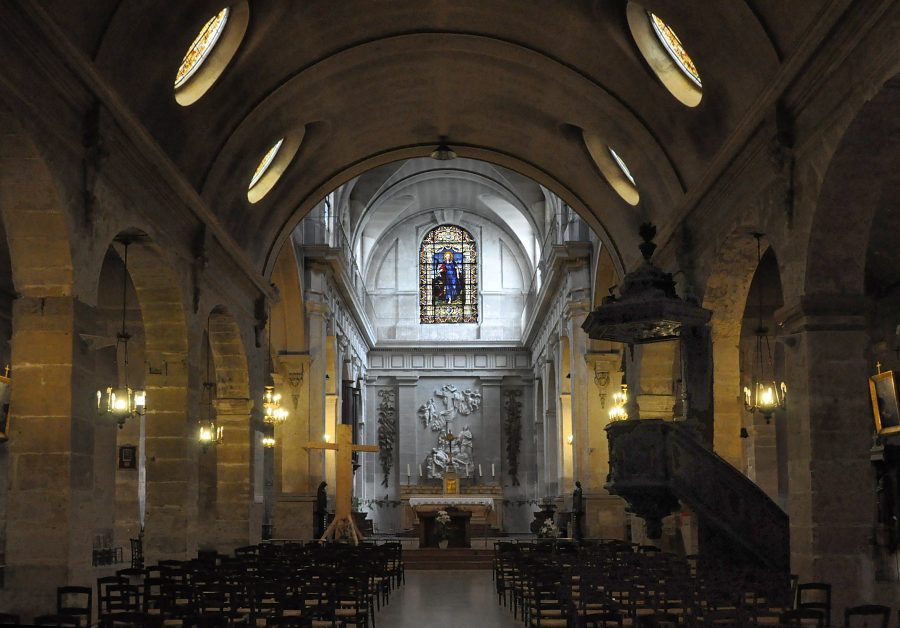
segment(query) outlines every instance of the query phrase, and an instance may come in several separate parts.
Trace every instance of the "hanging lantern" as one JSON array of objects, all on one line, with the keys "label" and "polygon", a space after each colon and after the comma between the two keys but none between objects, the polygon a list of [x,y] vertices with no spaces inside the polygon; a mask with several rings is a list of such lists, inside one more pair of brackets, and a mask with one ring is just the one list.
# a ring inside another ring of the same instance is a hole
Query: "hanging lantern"
[{"label": "hanging lantern", "polygon": [[261,439],[261,442],[264,448],[269,449],[273,449],[276,444],[276,440],[273,432],[264,433]]},{"label": "hanging lantern", "polygon": [[[776,409],[785,407],[786,397],[786,384],[775,380],[774,362],[767,329],[763,324],[763,314],[762,291],[758,284],[757,288],[758,304],[758,318],[755,332],[756,336],[750,386],[745,386],[743,390],[745,408],[750,412],[760,412],[768,424]],[[763,234],[754,233],[757,243],[757,269],[761,260],[761,248],[760,241]]]},{"label": "hanging lantern", "polygon": [[613,405],[609,411],[609,415],[610,421],[619,421],[628,419],[628,412],[624,409],[628,399],[627,394],[627,384],[621,384],[621,391],[613,394],[612,401]]},{"label": "hanging lantern", "polygon": [[[213,417],[214,382],[206,381],[204,385],[206,400],[206,407],[205,418],[199,421],[197,437],[204,453],[207,451],[210,446],[216,446],[223,443],[223,428],[217,424]],[[207,380],[209,380],[209,367],[207,367]]]},{"label": "hanging lantern", "polygon": [[274,391],[274,386],[264,386],[265,390],[263,398],[263,406],[264,412],[263,421],[269,425],[280,425],[286,421],[288,414],[287,410],[281,407],[281,394]]},{"label": "hanging lantern", "polygon": [[[128,240],[122,240],[124,247],[123,264],[124,262],[122,289],[122,325],[121,330],[116,337],[116,364],[120,379],[121,385],[98,390],[96,394],[98,415],[105,415],[115,419],[120,429],[128,419],[135,416],[144,416],[146,409],[146,391],[133,389],[128,385],[128,342],[131,337],[126,328],[126,288],[128,261]],[[120,365],[118,359],[120,344],[122,348],[123,363]]]}]

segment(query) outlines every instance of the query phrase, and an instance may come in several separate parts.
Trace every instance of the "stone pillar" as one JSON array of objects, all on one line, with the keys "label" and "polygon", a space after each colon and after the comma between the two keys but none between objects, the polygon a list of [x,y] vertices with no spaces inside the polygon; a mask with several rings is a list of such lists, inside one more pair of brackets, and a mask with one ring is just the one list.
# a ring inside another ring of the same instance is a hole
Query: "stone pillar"
[{"label": "stone pillar", "polygon": [[832,584],[834,618],[842,617],[845,606],[870,600],[873,568],[869,543],[875,507],[874,473],[868,460],[871,441],[871,409],[867,389],[867,378],[874,366],[866,363],[865,353],[869,339],[866,329],[867,302],[863,296],[833,294],[805,296],[775,313],[785,330],[785,370],[788,394],[785,418],[789,424],[791,571],[799,575],[801,581],[824,581]]},{"label": "stone pillar", "polygon": [[[512,485],[512,479],[507,473],[505,456],[500,453],[505,451],[506,439],[502,426],[506,415],[501,386],[503,382],[503,378],[499,376],[480,376],[482,387],[482,406],[480,416],[479,425],[473,426],[473,433],[478,434],[482,437],[474,442],[473,453],[475,465],[474,473],[477,474],[477,466],[480,462],[485,478],[477,477],[479,483],[497,484],[508,487]],[[495,429],[499,428],[499,432],[489,433],[485,428],[485,417],[492,417]],[[457,423],[457,429],[461,429],[471,417],[460,417]],[[496,477],[491,476],[491,464],[495,467]],[[520,468],[520,481],[522,478],[522,469]]]},{"label": "stone pillar", "polygon": [[531,467],[532,471],[529,475],[529,481],[533,482],[535,493],[534,498],[539,499],[547,495],[545,476],[546,469],[545,465],[544,418],[544,388],[542,379],[534,378],[533,412],[534,428],[534,463]]},{"label": "stone pillar", "polygon": [[314,403],[309,396],[310,383],[313,378],[311,371],[311,357],[306,354],[278,355],[276,369],[280,375],[283,404],[290,413],[287,421],[278,429],[275,466],[275,487],[276,503],[274,515],[274,533],[277,538],[298,539],[312,539],[315,496],[320,476],[312,476],[312,459],[322,460],[319,452],[308,452],[302,445],[307,442],[321,439],[321,432],[315,437],[311,416]]},{"label": "stone pillar", "polygon": [[591,446],[589,406],[591,399],[598,394],[592,385],[593,372],[589,367],[587,360],[590,339],[582,329],[581,324],[590,311],[590,302],[583,300],[569,300],[564,312],[572,356],[571,373],[573,443],[572,447],[573,461],[573,489],[575,480],[581,480],[584,489],[587,476],[591,473],[589,459]]},{"label": "stone pillar", "polygon": [[97,415],[90,375],[92,364],[85,362],[77,331],[93,329],[93,310],[72,297],[19,297],[13,304],[12,370],[13,383],[10,409],[9,488],[7,509],[5,609],[28,617],[55,609],[55,588],[68,584],[83,584],[92,582],[91,558],[93,534],[93,461],[94,431]]},{"label": "stone pillar", "polygon": [[260,531],[250,529],[250,510],[253,499],[251,488],[251,438],[250,413],[253,403],[250,399],[220,398],[214,401],[217,424],[223,428],[223,442],[216,446],[216,484],[215,523],[211,535],[204,535],[204,542],[208,541],[211,547],[222,553],[230,553],[237,547],[245,546],[256,540]]},{"label": "stone pillar", "polygon": [[609,471],[609,447],[605,428],[609,421],[609,410],[612,406],[612,395],[620,390],[622,375],[620,369],[621,355],[616,351],[588,353],[585,357],[589,377],[588,390],[588,417],[586,423],[587,452],[585,457],[586,463],[582,469],[581,479],[584,491],[585,513],[585,535],[590,538],[625,538],[625,502],[621,498],[609,494],[604,487]]},{"label": "stone pillar", "polygon": [[144,546],[145,562],[151,564],[162,559],[186,559],[195,555],[197,539],[197,481],[196,444],[192,421],[187,419],[187,366],[182,356],[161,351],[147,352],[148,371],[145,377],[148,408],[146,418],[146,508]]},{"label": "stone pillar", "polygon": [[[417,476],[417,468],[420,463],[418,442],[423,433],[418,416],[418,409],[420,405],[417,401],[416,395],[419,376],[396,376],[397,389],[396,408],[398,442],[395,447],[397,454],[388,492],[388,500],[400,500],[399,484],[406,483],[406,470],[408,464],[411,471],[411,479]],[[403,525],[412,522],[403,522],[401,517],[402,507],[388,507],[384,512],[387,516],[382,518],[391,529],[399,531]],[[402,417],[409,417],[404,427]]]}]

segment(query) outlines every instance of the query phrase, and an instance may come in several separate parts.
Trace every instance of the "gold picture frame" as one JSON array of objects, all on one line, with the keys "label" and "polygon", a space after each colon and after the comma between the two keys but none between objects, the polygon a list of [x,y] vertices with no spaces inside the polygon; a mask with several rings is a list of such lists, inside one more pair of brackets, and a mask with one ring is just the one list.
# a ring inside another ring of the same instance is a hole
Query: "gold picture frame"
[{"label": "gold picture frame", "polygon": [[896,386],[893,371],[886,371],[869,377],[870,395],[877,434],[900,432],[900,406],[898,402]]}]

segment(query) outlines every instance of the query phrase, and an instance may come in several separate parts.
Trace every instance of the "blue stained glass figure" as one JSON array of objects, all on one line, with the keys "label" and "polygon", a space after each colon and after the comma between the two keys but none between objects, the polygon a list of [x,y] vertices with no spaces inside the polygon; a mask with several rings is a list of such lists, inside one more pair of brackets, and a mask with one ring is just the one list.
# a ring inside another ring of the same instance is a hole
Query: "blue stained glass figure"
[{"label": "blue stained glass figure", "polygon": [[434,300],[452,304],[464,292],[465,280],[462,272],[463,260],[463,254],[448,248],[433,254],[434,275]]}]

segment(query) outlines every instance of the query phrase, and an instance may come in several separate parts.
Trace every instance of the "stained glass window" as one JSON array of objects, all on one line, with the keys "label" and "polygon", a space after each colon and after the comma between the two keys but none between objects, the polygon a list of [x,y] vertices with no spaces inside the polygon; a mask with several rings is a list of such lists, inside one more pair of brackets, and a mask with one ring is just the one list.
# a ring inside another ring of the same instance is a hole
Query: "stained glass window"
[{"label": "stained glass window", "polygon": [[184,57],[176,75],[174,84],[176,88],[182,86],[199,68],[220,37],[228,18],[229,8],[224,8],[206,23],[192,43]]},{"label": "stained glass window", "polygon": [[265,173],[274,159],[282,145],[284,138],[280,138],[269,150],[258,165],[256,169],[249,185],[249,189],[253,187]]},{"label": "stained glass window", "polygon": [[425,237],[421,245],[419,265],[420,283],[420,322],[424,324],[437,323],[476,323],[478,319],[477,265],[476,244],[470,233],[461,227],[450,225],[442,225],[431,230]]},{"label": "stained glass window", "polygon": [[667,51],[682,71],[687,76],[698,85],[702,87],[702,83],[696,67],[673,29],[652,12],[647,12],[654,31]]}]

